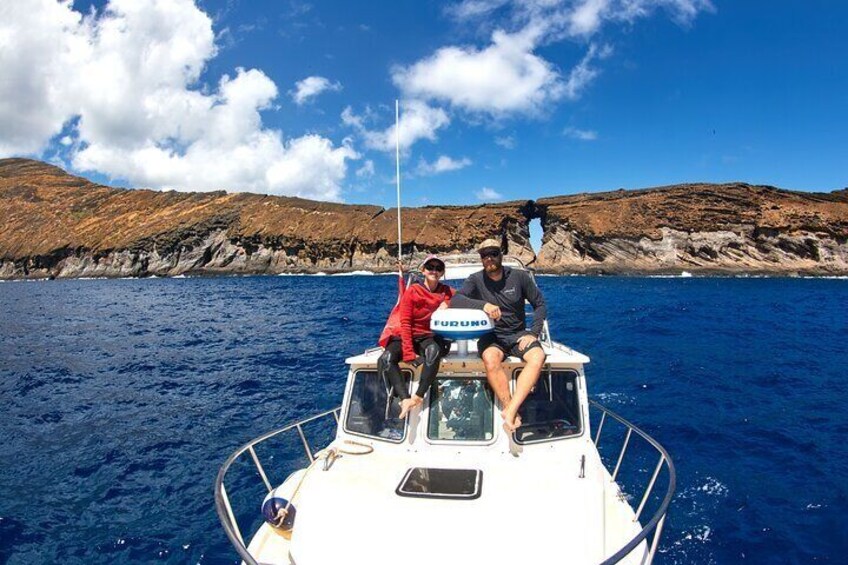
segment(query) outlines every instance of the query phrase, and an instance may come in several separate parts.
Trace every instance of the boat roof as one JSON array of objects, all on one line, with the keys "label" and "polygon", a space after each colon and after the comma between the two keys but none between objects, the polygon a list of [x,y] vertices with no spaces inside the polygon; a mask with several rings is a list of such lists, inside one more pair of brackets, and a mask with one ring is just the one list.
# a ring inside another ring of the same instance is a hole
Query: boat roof
[{"label": "boat roof", "polygon": [[[543,349],[547,356],[546,363],[553,365],[572,365],[590,363],[589,357],[560,343],[551,342],[543,344]],[[465,364],[476,363],[482,363],[477,351],[476,340],[469,340],[467,355],[460,355],[457,343],[452,344],[451,351],[442,361],[443,365],[455,363]],[[378,346],[367,350],[361,354],[349,357],[344,361],[350,365],[375,365],[383,349]],[[522,364],[521,360],[515,357],[510,356],[503,361],[508,364]]]}]

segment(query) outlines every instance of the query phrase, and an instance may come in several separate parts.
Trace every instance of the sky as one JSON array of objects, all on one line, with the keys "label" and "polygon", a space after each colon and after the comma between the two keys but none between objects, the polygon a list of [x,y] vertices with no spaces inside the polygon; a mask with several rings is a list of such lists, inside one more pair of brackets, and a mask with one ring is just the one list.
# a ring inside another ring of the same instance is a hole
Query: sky
[{"label": "sky", "polygon": [[528,0],[394,1],[126,0],[96,1],[14,0],[0,2],[0,157],[33,157],[55,163],[74,173],[114,186],[199,191],[256,192],[389,207],[395,206],[395,100],[399,100],[403,205],[470,204],[695,182],[748,182],[797,190],[830,191],[848,186],[848,33],[848,2],[809,0]]}]

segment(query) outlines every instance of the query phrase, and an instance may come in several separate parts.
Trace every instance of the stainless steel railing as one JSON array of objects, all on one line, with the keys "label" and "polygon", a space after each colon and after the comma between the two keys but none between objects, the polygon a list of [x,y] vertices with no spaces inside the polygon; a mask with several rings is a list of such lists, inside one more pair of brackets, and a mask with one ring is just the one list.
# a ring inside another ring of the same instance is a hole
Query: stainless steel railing
[{"label": "stainless steel railing", "polygon": [[249,454],[268,492],[273,490],[265,471],[254,448],[258,444],[283,433],[296,431],[299,436],[307,457],[310,463],[314,461],[315,455],[304,433],[303,426],[309,423],[332,415],[338,425],[340,414],[340,407],[296,422],[258,437],[245,444],[229,456],[219,471],[215,483],[214,497],[216,510],[227,536],[244,562],[250,565],[260,565],[249,553],[231,506],[225,484],[226,475],[233,463],[246,453]]},{"label": "stainless steel railing", "polygon": [[[664,496],[658,508],[639,533],[613,555],[603,561],[601,565],[612,565],[619,562],[631,554],[652,536],[642,560],[643,564],[650,565],[656,553],[670,502],[676,487],[676,474],[672,460],[664,448],[655,440],[643,431],[617,414],[590,399],[590,406],[602,412],[595,434],[594,443],[598,444],[608,417],[626,428],[625,438],[614,468],[611,472],[612,481],[616,480],[627,451],[633,433],[653,447],[659,455],[659,460],[635,513],[633,520],[637,522],[649,499],[660,473],[664,470],[668,475],[668,485]],[[228,457],[220,469],[216,479],[214,493],[216,510],[227,536],[244,562],[250,565],[260,565],[248,551],[231,506],[225,485],[226,475],[233,463],[246,453],[250,455],[267,491],[273,490],[254,447],[271,438],[287,432],[295,431],[299,436],[307,457],[311,463],[316,458],[303,430],[303,425],[332,415],[338,425],[340,414],[340,407],[291,424],[258,437],[245,444]]]},{"label": "stainless steel railing", "polygon": [[[653,448],[660,457],[644,492],[639,505],[635,512],[634,522],[638,521],[649,499],[660,473],[664,470],[668,475],[668,486],[658,508],[639,533],[615,553],[604,561],[601,565],[611,565],[619,562],[630,555],[645,542],[649,549],[644,553],[641,563],[650,565],[656,553],[667,513],[676,487],[676,472],[672,461],[666,450],[659,443],[646,433],[614,412],[590,399],[590,406],[602,412],[600,421],[596,429],[594,443],[598,444],[608,417],[626,428],[625,437],[614,468],[611,472],[612,482],[616,481],[633,434],[634,433]],[[652,536],[649,543],[648,536]]]}]

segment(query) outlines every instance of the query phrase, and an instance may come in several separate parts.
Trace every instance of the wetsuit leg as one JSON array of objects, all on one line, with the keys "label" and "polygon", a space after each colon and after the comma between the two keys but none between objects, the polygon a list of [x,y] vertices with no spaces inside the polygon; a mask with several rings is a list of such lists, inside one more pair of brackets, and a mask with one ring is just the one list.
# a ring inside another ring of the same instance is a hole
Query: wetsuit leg
[{"label": "wetsuit leg", "polygon": [[416,395],[423,398],[438,372],[440,366],[440,362],[444,351],[444,343],[434,337],[427,337],[417,343],[420,352],[424,357],[424,363],[421,372],[419,384]]},{"label": "wetsuit leg", "polygon": [[381,376],[387,378],[395,392],[401,399],[406,399],[410,398],[407,385],[404,381],[399,366],[399,362],[402,356],[402,343],[400,339],[393,338],[388,343],[383,353],[378,360],[378,370]]}]

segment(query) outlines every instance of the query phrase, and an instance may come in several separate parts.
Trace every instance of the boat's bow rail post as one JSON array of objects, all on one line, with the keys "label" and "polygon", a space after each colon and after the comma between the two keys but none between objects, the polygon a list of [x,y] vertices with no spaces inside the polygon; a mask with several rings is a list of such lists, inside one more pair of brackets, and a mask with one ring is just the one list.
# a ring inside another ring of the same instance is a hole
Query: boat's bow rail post
[{"label": "boat's bow rail post", "polygon": [[338,426],[341,408],[339,407],[296,422],[258,437],[243,445],[228,457],[220,469],[216,478],[214,491],[216,511],[223,526],[226,534],[244,563],[251,565],[260,565],[248,551],[231,506],[225,484],[226,475],[232,465],[246,453],[250,455],[259,476],[269,493],[273,490],[264,468],[255,450],[256,446],[272,438],[287,432],[296,432],[299,437],[310,464],[314,462],[317,455],[312,449],[306,437],[303,426],[312,422],[332,416]]},{"label": "boat's bow rail post", "polygon": [[601,418],[597,427],[594,443],[598,445],[607,419],[622,425],[626,430],[623,442],[614,469],[610,471],[612,481],[615,482],[625,459],[633,434],[653,448],[659,460],[646,486],[639,505],[635,512],[634,521],[638,521],[652,493],[660,473],[665,471],[668,481],[666,491],[656,511],[639,533],[614,554],[605,560],[601,565],[610,565],[620,562],[640,547],[643,542],[648,543],[648,549],[644,554],[641,563],[650,564],[655,556],[665,520],[676,486],[676,472],[672,461],[665,448],[649,435],[622,417],[593,400],[589,400],[591,406],[601,412]]}]

